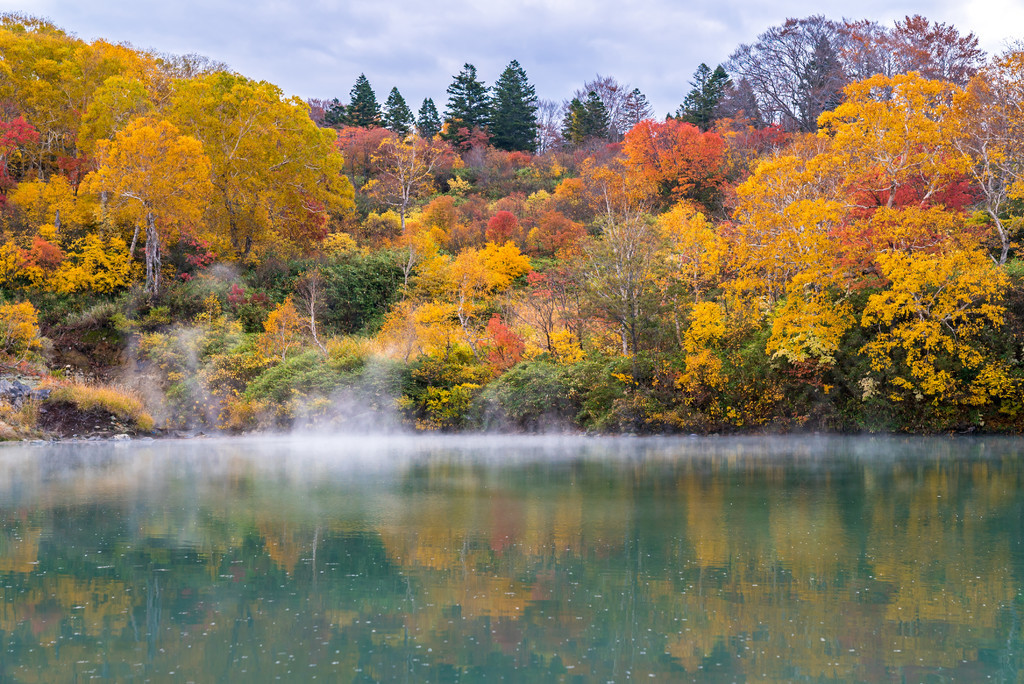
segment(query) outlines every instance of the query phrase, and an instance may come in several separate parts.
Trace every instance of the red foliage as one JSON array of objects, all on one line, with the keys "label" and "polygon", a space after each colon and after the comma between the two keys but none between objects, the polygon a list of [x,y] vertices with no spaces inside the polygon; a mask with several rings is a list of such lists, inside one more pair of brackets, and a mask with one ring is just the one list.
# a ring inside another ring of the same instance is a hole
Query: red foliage
[{"label": "red foliage", "polygon": [[58,156],[57,160],[58,168],[63,176],[65,176],[72,187],[76,192],[81,181],[90,170],[91,161],[87,156],[77,157]]},{"label": "red foliage", "polygon": [[246,294],[244,288],[235,283],[231,287],[227,295],[227,302],[230,306],[235,307],[245,303],[246,299]]},{"label": "red foliage", "polygon": [[56,270],[64,260],[64,255],[61,249],[57,246],[36,235],[33,239],[31,246],[25,255],[27,265],[38,267],[44,271],[52,272]]},{"label": "red foliage", "polygon": [[583,225],[570,219],[557,210],[549,209],[542,214],[537,220],[535,230],[531,232],[530,252],[541,255],[554,255],[558,253],[564,256],[577,252],[587,233]]},{"label": "red foliage", "polygon": [[497,212],[488,222],[486,232],[486,239],[497,244],[502,244],[511,240],[519,225],[516,216],[510,212],[502,210]]},{"label": "red foliage", "polygon": [[10,176],[9,162],[12,154],[19,146],[38,141],[39,136],[37,131],[21,116],[9,122],[0,120],[0,208],[6,203],[6,191],[16,183]]},{"label": "red foliage", "polygon": [[381,142],[386,138],[395,134],[385,128],[367,128],[346,126],[339,129],[336,145],[343,154],[345,162],[345,173],[354,184],[363,182],[370,177],[373,169],[372,156],[377,150]]},{"label": "red foliage", "polygon": [[504,371],[513,366],[521,360],[525,345],[521,337],[504,324],[496,313],[489,321],[486,328],[487,341],[485,345],[489,365],[497,371]]}]

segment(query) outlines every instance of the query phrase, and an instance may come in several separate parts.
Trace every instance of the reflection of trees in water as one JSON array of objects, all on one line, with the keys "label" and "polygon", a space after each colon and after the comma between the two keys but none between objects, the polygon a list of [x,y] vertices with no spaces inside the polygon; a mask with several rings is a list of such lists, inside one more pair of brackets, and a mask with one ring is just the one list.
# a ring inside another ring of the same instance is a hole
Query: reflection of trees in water
[{"label": "reflection of trees in water", "polygon": [[[512,673],[539,681],[581,674],[586,679],[695,675],[732,681],[742,677],[876,679],[900,672],[912,679],[936,675],[1014,679],[1021,666],[1020,597],[1024,582],[1020,530],[1024,528],[1023,468],[1019,459],[974,452],[956,461],[935,450],[930,456],[878,461],[874,455],[760,454],[743,444],[705,458],[672,458],[652,447],[644,459],[593,458],[521,466],[427,461],[382,485],[293,485],[254,475],[244,487],[214,487],[217,497],[191,492],[192,510],[178,512],[132,499],[81,506],[50,505],[30,512],[0,540],[0,574],[6,589],[0,615],[7,678],[31,681],[16,665],[44,655],[51,676],[87,672],[101,652],[111,677],[131,676],[131,662],[145,662],[147,676],[159,678],[172,670],[201,680],[246,671],[257,680],[312,672],[380,680],[482,679]],[[36,545],[36,558],[22,558],[28,543]]]}]

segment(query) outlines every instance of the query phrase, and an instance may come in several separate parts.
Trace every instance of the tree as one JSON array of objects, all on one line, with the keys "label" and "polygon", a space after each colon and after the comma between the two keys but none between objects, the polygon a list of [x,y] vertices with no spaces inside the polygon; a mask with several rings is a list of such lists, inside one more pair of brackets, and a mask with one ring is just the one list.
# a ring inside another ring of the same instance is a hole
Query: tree
[{"label": "tree", "polygon": [[586,250],[585,275],[590,299],[599,314],[618,325],[620,329],[623,355],[636,355],[640,349],[641,333],[653,308],[653,258],[657,249],[657,237],[645,216],[637,215],[604,223],[602,237],[592,242]]},{"label": "tree", "polygon": [[628,84],[618,82],[615,78],[598,74],[594,79],[585,83],[582,88],[574,92],[573,98],[578,99],[582,102],[587,102],[591,92],[596,94],[608,116],[607,133],[603,136],[617,143],[631,126],[627,116],[628,106],[633,90]]},{"label": "tree", "polygon": [[156,295],[160,286],[161,245],[169,229],[200,222],[203,208],[212,190],[210,179],[211,167],[200,142],[192,137],[181,135],[177,128],[167,121],[136,119],[110,141],[100,141],[97,146],[97,170],[82,183],[89,192],[106,193],[112,203],[125,207],[135,218],[137,236],[139,220],[146,224],[146,243],[145,248],[146,276],[145,291]]},{"label": "tree", "polygon": [[438,134],[441,129],[441,122],[439,114],[433,101],[431,98],[425,98],[419,110],[416,125],[418,132],[421,137],[429,139]]},{"label": "tree", "polygon": [[30,353],[41,348],[43,340],[38,325],[38,314],[34,306],[30,302],[26,302],[0,304],[0,354],[16,357],[26,356]]},{"label": "tree", "polygon": [[870,297],[863,313],[862,326],[876,328],[877,334],[862,350],[870,358],[872,370],[880,374],[890,387],[894,402],[906,398],[927,399],[936,405],[942,402],[978,407],[1004,395],[1012,385],[1004,363],[993,357],[985,347],[985,336],[1002,325],[1005,308],[1000,300],[1008,285],[1008,276],[980,251],[954,248],[930,255],[911,255],[896,251],[879,256],[880,269],[890,283],[888,288]]},{"label": "tree", "polygon": [[[380,202],[398,209],[402,234],[406,235],[406,216],[413,200],[432,191],[435,176],[452,164],[454,154],[449,145],[438,139],[427,139],[411,134],[402,140],[390,135],[381,142],[372,158],[377,176],[365,186],[366,191]],[[411,269],[411,261],[417,257],[410,246],[410,266],[406,270],[406,280]]]},{"label": "tree", "polygon": [[529,83],[525,72],[516,60],[512,60],[500,76],[492,90],[491,139],[493,146],[503,150],[533,152],[537,144],[537,100],[534,87]]},{"label": "tree", "polygon": [[299,251],[313,247],[325,234],[329,214],[351,211],[354,207],[352,184],[342,175],[343,157],[335,146],[337,131],[318,128],[309,117],[306,103],[297,98],[284,98],[280,89],[269,83],[252,81],[239,75],[220,72],[178,83],[166,113],[184,132],[200,140],[212,166],[212,181],[216,191],[205,213],[216,253],[232,255],[245,262],[255,248],[263,249],[272,244],[279,249]]},{"label": "tree", "polygon": [[348,120],[347,107],[336,98],[333,98],[324,112],[324,124],[328,127],[337,129],[347,124]]},{"label": "tree", "polygon": [[383,117],[383,126],[401,136],[403,136],[411,131],[414,123],[414,118],[412,112],[404,99],[396,87],[393,87],[385,104],[385,111]]},{"label": "tree", "polygon": [[819,15],[800,19],[788,19],[783,25],[772,27],[760,35],[755,43],[741,45],[730,57],[724,68],[737,77],[747,81],[756,99],[760,113],[768,123],[779,123],[789,130],[816,131],[819,114],[839,104],[838,95],[848,80],[838,57],[838,48],[843,36],[841,26]]},{"label": "tree", "polygon": [[22,147],[28,143],[35,143],[38,139],[38,132],[21,117],[20,117],[8,122],[0,120],[0,208],[5,204],[7,191],[16,184],[11,172],[13,167],[23,166]]},{"label": "tree", "polygon": [[980,194],[982,207],[994,227],[999,240],[999,265],[1005,264],[1009,255],[1014,234],[1019,228],[1020,217],[1010,217],[1007,211],[1012,201],[1024,199],[1024,50],[1016,49],[1003,54],[971,81],[967,88],[953,99],[958,122],[952,126],[963,133],[954,139],[954,144],[969,163],[969,172]]},{"label": "tree", "polygon": [[642,121],[625,135],[623,149],[632,173],[646,176],[652,184],[657,185],[664,202],[670,204],[682,199],[692,199],[710,210],[718,207],[720,201],[721,189],[726,179],[725,142],[719,134],[712,132],[703,132],[694,125],[673,118],[660,123],[649,120]]},{"label": "tree", "polygon": [[653,117],[653,109],[646,97],[638,88],[634,88],[627,97],[623,107],[623,118],[627,133],[641,121]]},{"label": "tree", "polygon": [[461,71],[453,79],[446,91],[449,97],[445,111],[446,139],[462,145],[476,129],[486,129],[491,120],[491,104],[485,84],[477,78],[477,72],[474,65],[466,63]]},{"label": "tree", "polygon": [[591,91],[588,95],[585,103],[575,97],[569,104],[563,123],[562,134],[565,139],[576,146],[581,146],[590,141],[608,138],[609,133],[610,119],[608,111],[604,104],[596,92]]},{"label": "tree", "polygon": [[301,274],[296,283],[296,292],[302,321],[309,332],[311,338],[321,352],[326,356],[327,350],[320,338],[318,327],[318,317],[322,317],[326,307],[325,290],[326,286],[323,272],[320,267],[315,267]]},{"label": "tree", "polygon": [[961,192],[968,161],[954,152],[953,141],[960,134],[952,108],[953,99],[959,89],[948,83],[926,79],[915,73],[887,77],[880,75],[847,86],[845,103],[821,117],[822,135],[831,137],[834,150],[833,161],[845,176],[852,203],[865,208],[915,206],[923,208],[937,204],[953,209],[961,209],[969,198]]},{"label": "tree", "polygon": [[92,153],[97,140],[112,139],[130,120],[143,116],[151,115],[155,108],[150,96],[143,83],[136,79],[130,79],[119,76],[111,76],[95,93],[93,99],[82,118],[82,123],[78,133],[78,145],[87,155]]},{"label": "tree", "polygon": [[972,32],[962,37],[955,27],[941,23],[932,23],[922,15],[913,15],[896,22],[891,32],[890,44],[900,72],[905,73],[916,71],[926,78],[945,81],[964,86],[984,63],[985,53],[978,48],[978,39]]},{"label": "tree", "polygon": [[350,92],[350,103],[347,108],[347,117],[349,125],[368,128],[381,125],[381,111],[374,92],[368,80],[364,74],[360,74]]},{"label": "tree", "polygon": [[728,75],[720,64],[713,70],[703,62],[697,69],[691,82],[693,88],[687,95],[683,103],[677,111],[676,117],[705,131],[709,130],[717,116],[717,109],[726,91],[732,85]]},{"label": "tree", "polygon": [[562,105],[552,100],[539,100],[537,109],[538,131],[536,154],[543,154],[559,147],[563,142],[561,127],[563,118],[562,113]]},{"label": "tree", "polygon": [[878,74],[890,77],[903,73],[917,72],[928,79],[948,81],[963,87],[984,63],[984,53],[978,47],[978,39],[971,33],[963,36],[952,26],[932,22],[918,14],[895,22],[892,28],[887,28],[873,21],[865,20],[845,23],[842,29],[845,40],[841,43],[840,55],[849,79],[856,82]]}]

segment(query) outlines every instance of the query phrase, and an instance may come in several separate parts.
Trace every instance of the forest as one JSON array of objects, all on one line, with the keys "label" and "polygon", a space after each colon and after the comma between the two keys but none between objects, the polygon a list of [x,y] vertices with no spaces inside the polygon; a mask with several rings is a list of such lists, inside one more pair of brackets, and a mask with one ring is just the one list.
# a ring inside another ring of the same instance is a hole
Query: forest
[{"label": "forest", "polygon": [[1024,426],[1024,262],[1018,254],[1024,207],[1024,43],[987,56],[975,36],[916,15],[891,24],[807,17],[772,26],[718,65],[679,75],[680,105],[668,115],[655,113],[642,91],[611,76],[596,75],[563,101],[542,100],[515,59],[489,85],[469,62],[452,78],[442,108],[428,97],[415,112],[396,86],[381,101],[363,74],[346,97],[303,100],[202,56],[162,54],[98,40],[88,44],[42,18],[3,13],[0,27],[0,440],[58,435],[372,429],[716,433],[755,431],[1019,432]]}]

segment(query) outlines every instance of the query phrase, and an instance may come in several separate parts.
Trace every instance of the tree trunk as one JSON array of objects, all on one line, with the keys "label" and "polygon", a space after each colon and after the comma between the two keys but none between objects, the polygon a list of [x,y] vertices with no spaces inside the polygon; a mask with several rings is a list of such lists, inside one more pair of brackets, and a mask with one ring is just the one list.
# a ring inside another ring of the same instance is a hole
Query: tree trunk
[{"label": "tree trunk", "polygon": [[145,291],[153,295],[158,293],[160,282],[161,259],[159,239],[153,213],[149,212],[146,217],[147,223],[145,252],[146,262],[146,274]]}]

